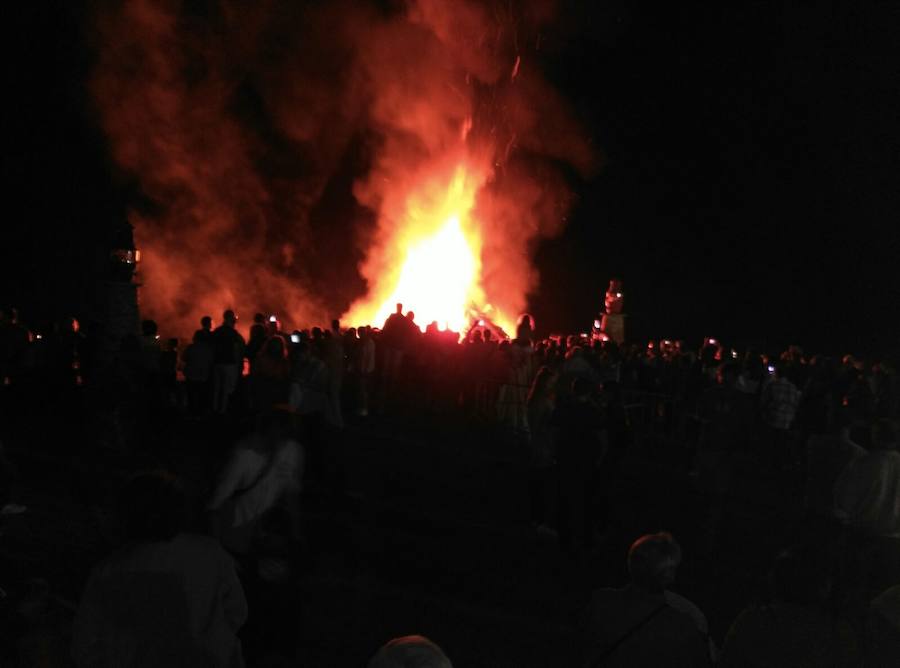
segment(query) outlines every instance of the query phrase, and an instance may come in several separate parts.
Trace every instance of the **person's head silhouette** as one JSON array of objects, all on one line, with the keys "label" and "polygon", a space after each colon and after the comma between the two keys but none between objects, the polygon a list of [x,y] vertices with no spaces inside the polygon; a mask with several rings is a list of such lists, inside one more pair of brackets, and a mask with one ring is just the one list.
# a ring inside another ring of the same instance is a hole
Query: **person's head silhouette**
[{"label": "person's head silhouette", "polygon": [[681,561],[682,555],[681,548],[669,532],[660,532],[642,536],[633,543],[629,550],[627,561],[628,572],[633,585],[641,589],[652,592],[662,591],[672,584]]},{"label": "person's head silhouette", "polygon": [[139,474],[131,479],[120,493],[117,506],[125,538],[130,541],[143,542],[169,541],[177,535],[185,525],[187,508],[184,490],[176,477],[164,471],[157,471]]},{"label": "person's head silhouette", "polygon": [[426,637],[419,635],[411,635],[393,639],[383,646],[369,662],[368,668],[452,668],[452,664],[440,647]]}]

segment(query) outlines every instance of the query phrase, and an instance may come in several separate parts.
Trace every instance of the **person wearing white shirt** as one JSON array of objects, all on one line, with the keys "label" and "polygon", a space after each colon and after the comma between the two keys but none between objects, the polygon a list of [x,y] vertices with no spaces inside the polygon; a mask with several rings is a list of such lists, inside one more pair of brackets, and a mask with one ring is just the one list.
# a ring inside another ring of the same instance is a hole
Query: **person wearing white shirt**
[{"label": "person wearing white shirt", "polygon": [[277,505],[283,505],[291,515],[295,535],[299,530],[299,496],[304,467],[304,450],[290,435],[292,414],[285,410],[277,409],[261,417],[259,429],[235,446],[230,459],[223,471],[207,508],[212,514],[212,531],[231,552],[242,555],[250,551],[256,528],[263,516]]},{"label": "person wearing white shirt", "polygon": [[888,420],[878,420],[872,431],[872,448],[868,453],[852,460],[843,471],[835,484],[835,510],[837,517],[845,523],[867,535],[878,537],[900,538],[900,455],[897,451],[897,435],[895,426]]}]

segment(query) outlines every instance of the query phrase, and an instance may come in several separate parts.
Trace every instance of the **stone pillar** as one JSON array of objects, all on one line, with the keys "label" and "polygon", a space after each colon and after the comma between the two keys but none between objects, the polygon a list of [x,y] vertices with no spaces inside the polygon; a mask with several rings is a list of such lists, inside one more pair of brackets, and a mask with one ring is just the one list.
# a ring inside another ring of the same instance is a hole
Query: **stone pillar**
[{"label": "stone pillar", "polygon": [[115,358],[120,348],[123,339],[129,335],[140,335],[140,321],[138,309],[138,292],[139,284],[132,282],[106,281],[103,286],[102,327],[98,350],[98,361],[102,367],[112,362]]},{"label": "stone pillar", "polygon": [[140,260],[140,251],[135,248],[132,227],[125,219],[114,222],[111,231],[110,248],[104,277],[100,286],[101,293],[100,316],[101,328],[99,335],[97,354],[97,362],[99,367],[105,368],[113,362],[118,354],[123,340],[129,335],[140,335],[140,320],[138,306],[138,290],[140,285],[135,276]]},{"label": "stone pillar", "polygon": [[626,315],[621,313],[614,314],[604,314],[601,321],[601,331],[618,344],[621,345],[625,342],[625,321]]}]

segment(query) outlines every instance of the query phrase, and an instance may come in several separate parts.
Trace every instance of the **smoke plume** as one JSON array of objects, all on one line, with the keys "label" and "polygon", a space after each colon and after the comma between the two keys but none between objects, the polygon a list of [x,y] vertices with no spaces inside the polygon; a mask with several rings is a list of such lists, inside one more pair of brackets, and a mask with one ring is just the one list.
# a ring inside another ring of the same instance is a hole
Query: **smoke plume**
[{"label": "smoke plume", "polygon": [[217,317],[228,307],[246,317],[256,311],[280,313],[289,326],[307,326],[341,314],[376,286],[387,265],[395,261],[392,250],[405,197],[427,177],[464,159],[476,167],[482,182],[475,208],[482,230],[482,278],[486,300],[510,315],[522,310],[538,279],[531,262],[537,240],[560,233],[571,198],[562,170],[589,171],[592,157],[563,100],[541,76],[540,29],[554,18],[552,3],[415,0],[408,2],[290,2],[231,3],[127,0],[96,4],[91,35],[98,53],[91,89],[115,164],[138,184],[146,200],[129,214],[143,255],[141,309],[173,334],[188,334],[203,313]]}]

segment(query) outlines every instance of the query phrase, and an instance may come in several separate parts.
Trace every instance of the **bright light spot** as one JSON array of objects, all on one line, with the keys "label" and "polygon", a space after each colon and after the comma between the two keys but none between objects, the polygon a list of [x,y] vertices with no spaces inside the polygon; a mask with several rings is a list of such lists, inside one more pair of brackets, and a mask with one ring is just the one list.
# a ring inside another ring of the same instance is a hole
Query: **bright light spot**
[{"label": "bright light spot", "polygon": [[449,217],[441,229],[433,236],[425,239],[409,248],[394,291],[383,304],[376,317],[376,322],[383,322],[393,311],[393,305],[400,302],[415,312],[417,323],[442,321],[458,332],[465,327],[470,293],[480,265],[463,233],[458,215]]},{"label": "bright light spot", "polygon": [[393,238],[393,254],[398,260],[378,283],[370,296],[353,307],[345,319],[357,325],[368,324],[381,325],[394,310],[397,303],[402,303],[405,311],[413,311],[420,329],[430,322],[443,323],[443,328],[463,333],[476,315],[483,312],[506,330],[510,324],[501,313],[491,312],[481,282],[481,263],[482,237],[479,223],[473,215],[477,191],[482,185],[481,179],[459,165],[448,181],[429,180],[407,196],[400,228]]}]

